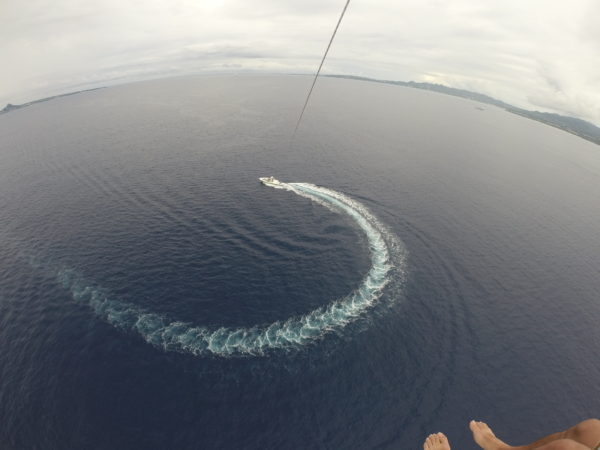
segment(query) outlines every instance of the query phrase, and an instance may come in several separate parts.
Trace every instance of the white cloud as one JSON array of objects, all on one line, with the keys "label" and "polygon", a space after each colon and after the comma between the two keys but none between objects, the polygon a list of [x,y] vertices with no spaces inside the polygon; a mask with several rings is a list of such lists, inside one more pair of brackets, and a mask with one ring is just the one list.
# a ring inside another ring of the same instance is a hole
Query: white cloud
[{"label": "white cloud", "polygon": [[[104,0],[100,2],[29,0],[25,2],[4,2],[0,7],[0,52],[3,67],[0,73],[0,103],[16,103],[81,88],[152,77],[207,71],[266,70],[276,72],[310,72],[315,70],[345,0]],[[324,73],[348,73],[379,78],[438,82],[455,87],[475,90],[528,109],[539,109],[574,115],[600,124],[600,4],[595,0],[573,0],[569,2],[505,0],[500,2],[421,0],[352,0],[324,69]]]}]

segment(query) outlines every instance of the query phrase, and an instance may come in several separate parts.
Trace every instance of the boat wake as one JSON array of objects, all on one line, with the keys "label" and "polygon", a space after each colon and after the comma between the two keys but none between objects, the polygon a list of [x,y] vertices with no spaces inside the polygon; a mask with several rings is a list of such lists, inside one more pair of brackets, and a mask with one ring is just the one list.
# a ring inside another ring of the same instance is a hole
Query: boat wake
[{"label": "boat wake", "polygon": [[339,192],[307,183],[279,183],[275,188],[289,191],[318,203],[340,213],[349,215],[366,235],[370,251],[371,267],[358,288],[346,296],[303,315],[290,317],[286,320],[251,327],[231,328],[226,327],[214,328],[178,321],[172,321],[168,318],[115,298],[101,288],[92,286],[74,270],[64,269],[59,271],[58,278],[62,285],[71,292],[74,299],[90,306],[99,317],[117,328],[139,334],[145,341],[162,350],[190,353],[196,355],[212,354],[222,356],[263,355],[273,349],[296,349],[322,338],[328,333],[338,331],[364,314],[382,295],[387,284],[394,278],[403,276],[405,260],[401,244],[362,204]]}]

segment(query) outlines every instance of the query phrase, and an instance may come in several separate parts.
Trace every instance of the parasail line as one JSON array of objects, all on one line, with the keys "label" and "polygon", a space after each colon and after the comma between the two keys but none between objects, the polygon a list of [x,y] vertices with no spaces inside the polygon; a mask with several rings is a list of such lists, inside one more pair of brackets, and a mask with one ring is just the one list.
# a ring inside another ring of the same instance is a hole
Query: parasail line
[{"label": "parasail line", "polygon": [[323,65],[336,34],[348,6],[351,0],[347,0],[329,42],[320,64],[314,78],[310,89],[300,115],[294,131],[294,136],[298,129],[307,106],[311,95]]}]

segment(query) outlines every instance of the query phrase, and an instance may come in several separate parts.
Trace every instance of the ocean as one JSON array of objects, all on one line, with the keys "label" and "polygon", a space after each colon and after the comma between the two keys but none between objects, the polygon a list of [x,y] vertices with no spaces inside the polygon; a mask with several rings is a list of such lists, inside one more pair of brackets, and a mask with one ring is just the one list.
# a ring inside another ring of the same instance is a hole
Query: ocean
[{"label": "ocean", "polygon": [[[473,101],[405,87],[345,79],[320,78],[297,135],[292,132],[311,79],[304,76],[233,75],[180,77],[115,86],[38,103],[0,116],[0,448],[12,449],[419,449],[428,433],[444,431],[454,448],[476,448],[467,426],[470,419],[485,420],[500,438],[516,446],[598,415],[600,376],[600,147],[558,129]],[[284,183],[276,189],[260,184],[257,177],[273,175]]]}]

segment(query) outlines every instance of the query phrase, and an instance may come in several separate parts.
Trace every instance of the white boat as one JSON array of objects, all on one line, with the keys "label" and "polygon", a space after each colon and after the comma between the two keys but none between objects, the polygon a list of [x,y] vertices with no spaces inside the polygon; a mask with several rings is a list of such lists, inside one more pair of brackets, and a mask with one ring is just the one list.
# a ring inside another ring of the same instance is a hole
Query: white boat
[{"label": "white boat", "polygon": [[282,183],[278,180],[276,179],[272,176],[268,177],[261,177],[259,178],[260,182],[267,186],[280,186]]}]

